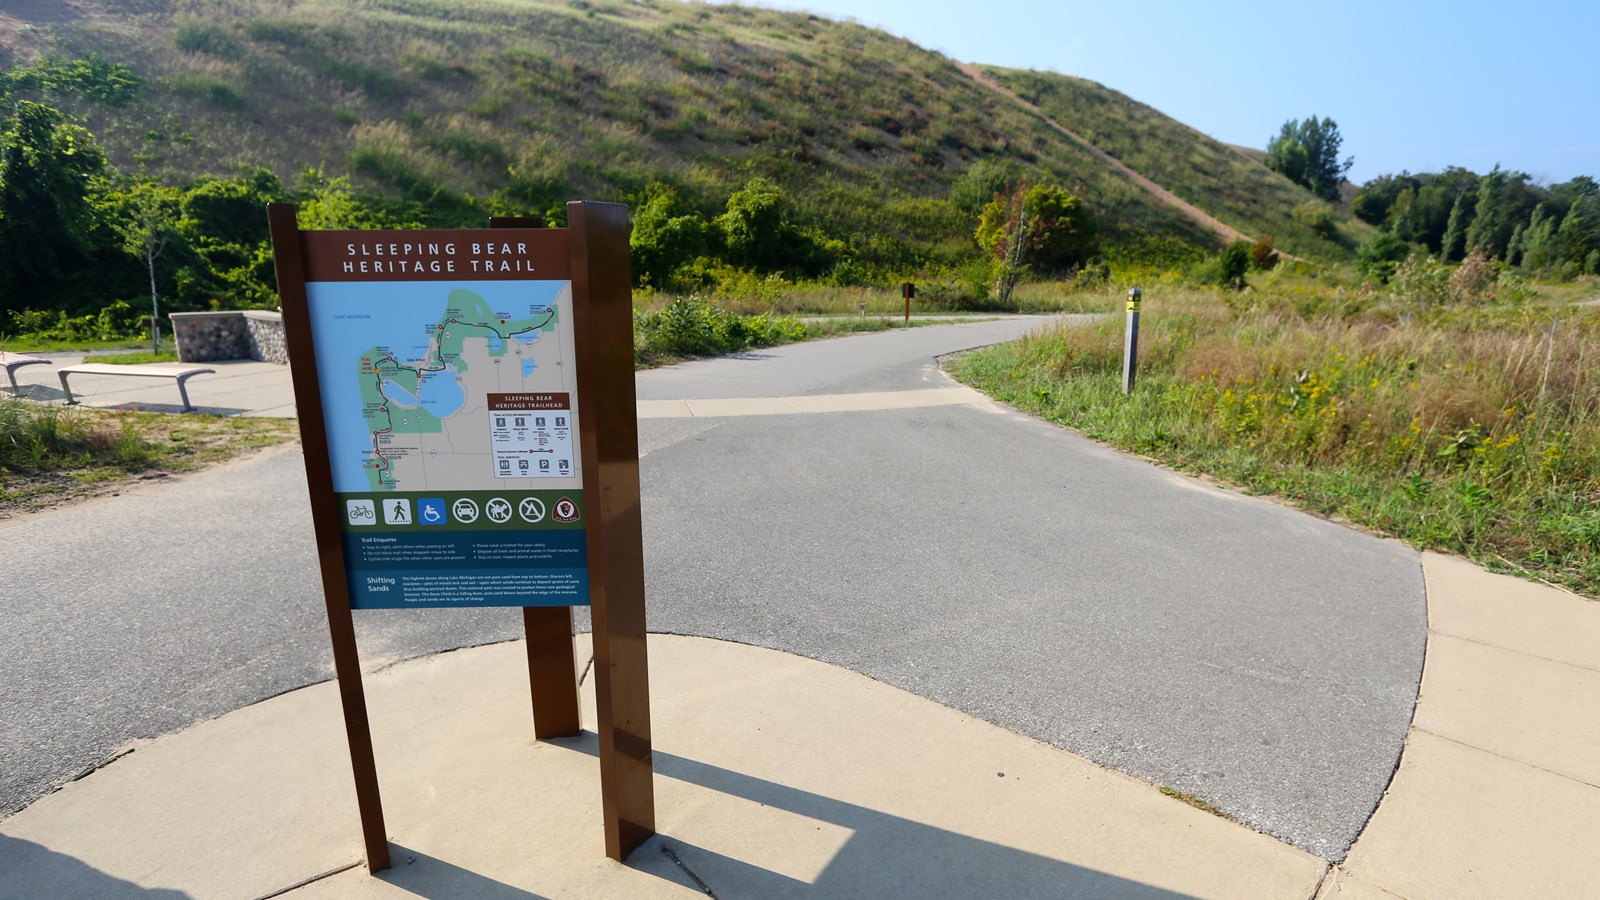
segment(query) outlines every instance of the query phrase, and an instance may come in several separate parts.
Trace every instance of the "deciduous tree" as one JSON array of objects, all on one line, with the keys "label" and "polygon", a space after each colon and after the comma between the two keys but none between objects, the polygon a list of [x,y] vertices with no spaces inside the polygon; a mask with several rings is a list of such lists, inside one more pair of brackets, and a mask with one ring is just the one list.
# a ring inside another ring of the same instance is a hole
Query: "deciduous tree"
[{"label": "deciduous tree", "polygon": [[18,101],[11,116],[0,127],[0,311],[61,306],[61,297],[48,295],[71,268],[78,267],[88,258],[94,215],[89,198],[91,181],[105,169],[105,156],[87,130],[69,123],[57,109],[27,101]]},{"label": "deciduous tree", "polygon": [[159,352],[159,298],[157,286],[156,261],[178,230],[181,216],[181,195],[176,189],[151,182],[134,182],[124,190],[121,215],[113,220],[113,226],[121,240],[124,250],[139,259],[148,271],[151,302],[150,326],[153,352]]},{"label": "deciduous tree", "polygon": [[1339,160],[1342,138],[1333,119],[1312,116],[1303,121],[1291,120],[1284,123],[1279,134],[1269,142],[1266,165],[1305,187],[1317,196],[1330,202],[1337,201],[1345,175],[1353,164],[1353,156]]},{"label": "deciduous tree", "polygon": [[1072,271],[1093,257],[1098,247],[1098,225],[1081,200],[1057,185],[1023,182],[1008,194],[997,196],[984,207],[975,236],[978,244],[995,258],[998,263],[996,285],[999,302],[1006,304],[1016,283],[1030,269],[1053,274],[1062,274]]}]

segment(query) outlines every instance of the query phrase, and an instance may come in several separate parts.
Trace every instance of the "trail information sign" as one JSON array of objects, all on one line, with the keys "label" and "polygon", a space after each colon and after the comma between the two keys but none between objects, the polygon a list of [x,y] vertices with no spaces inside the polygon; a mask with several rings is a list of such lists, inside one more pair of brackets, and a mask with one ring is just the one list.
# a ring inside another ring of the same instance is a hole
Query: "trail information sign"
[{"label": "trail information sign", "polygon": [[307,305],[352,608],[579,605],[589,603],[580,458],[573,450],[577,423],[574,323],[567,247],[555,230],[510,231],[304,232],[303,239]]},{"label": "trail information sign", "polygon": [[325,602],[369,870],[382,871],[391,861],[363,689],[353,610],[371,608],[522,606],[535,739],[575,736],[581,731],[571,605],[591,605],[601,798],[606,854],[621,861],[655,831],[627,208],[618,204],[575,201],[567,205],[568,229],[543,229],[534,219],[495,218],[488,229],[440,231],[300,231],[292,205],[269,203],[268,210]]}]

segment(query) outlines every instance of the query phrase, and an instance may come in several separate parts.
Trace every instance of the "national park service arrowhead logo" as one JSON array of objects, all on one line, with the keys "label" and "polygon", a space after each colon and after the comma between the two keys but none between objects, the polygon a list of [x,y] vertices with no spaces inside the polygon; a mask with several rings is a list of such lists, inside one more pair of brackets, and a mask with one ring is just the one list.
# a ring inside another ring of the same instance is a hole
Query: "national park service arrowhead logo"
[{"label": "national park service arrowhead logo", "polygon": [[562,497],[553,505],[552,516],[557,522],[569,523],[578,521],[580,514],[577,504],[569,498]]}]

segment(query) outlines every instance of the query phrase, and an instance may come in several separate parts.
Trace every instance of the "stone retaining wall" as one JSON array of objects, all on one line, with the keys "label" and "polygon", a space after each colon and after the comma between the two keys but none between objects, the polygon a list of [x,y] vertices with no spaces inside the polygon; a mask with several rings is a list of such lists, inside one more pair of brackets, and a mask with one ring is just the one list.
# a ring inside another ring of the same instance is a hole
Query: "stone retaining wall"
[{"label": "stone retaining wall", "polygon": [[248,310],[243,313],[246,325],[250,352],[250,358],[287,366],[288,360],[284,329],[280,311]]},{"label": "stone retaining wall", "polygon": [[182,362],[204,362],[237,359],[251,359],[282,364],[288,363],[281,313],[263,310],[174,313],[170,315],[179,358]]}]

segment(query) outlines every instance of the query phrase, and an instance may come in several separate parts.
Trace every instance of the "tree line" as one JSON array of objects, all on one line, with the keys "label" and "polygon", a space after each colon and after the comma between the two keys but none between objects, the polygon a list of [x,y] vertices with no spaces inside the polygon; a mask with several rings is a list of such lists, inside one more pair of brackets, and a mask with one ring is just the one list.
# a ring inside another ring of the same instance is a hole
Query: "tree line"
[{"label": "tree line", "polygon": [[1415,245],[1444,262],[1460,261],[1474,252],[1540,277],[1559,279],[1600,273],[1600,184],[1587,175],[1549,186],[1539,184],[1525,173],[1496,168],[1482,175],[1454,166],[1442,172],[1386,174],[1365,183],[1353,201],[1352,212],[1363,220],[1382,230],[1358,250],[1359,261],[1369,269],[1401,261]]}]

